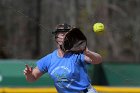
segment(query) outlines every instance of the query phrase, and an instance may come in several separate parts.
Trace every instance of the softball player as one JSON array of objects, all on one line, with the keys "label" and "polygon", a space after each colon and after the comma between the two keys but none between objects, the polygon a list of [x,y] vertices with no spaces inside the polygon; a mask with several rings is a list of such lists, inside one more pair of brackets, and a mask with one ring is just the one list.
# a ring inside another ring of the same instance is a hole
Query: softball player
[{"label": "softball player", "polygon": [[54,81],[54,84],[58,92],[59,93],[97,93],[95,89],[91,86],[90,81],[90,79],[87,73],[86,64],[89,63],[93,64],[97,64],[101,63],[102,60],[100,55],[97,53],[90,51],[87,47],[84,52],[80,53],[81,54],[67,53],[65,54],[62,50],[61,46],[63,43],[64,38],[66,33],[71,29],[71,26],[67,24],[61,24],[56,27],[56,31],[52,33],[55,35],[55,40],[57,44],[57,49],[55,50],[51,53],[45,56],[38,61],[37,60],[37,65],[33,70],[33,68],[26,65],[26,67],[24,71],[24,75],[25,75],[27,81],[32,82],[33,82],[40,78],[44,73],[48,73]]}]

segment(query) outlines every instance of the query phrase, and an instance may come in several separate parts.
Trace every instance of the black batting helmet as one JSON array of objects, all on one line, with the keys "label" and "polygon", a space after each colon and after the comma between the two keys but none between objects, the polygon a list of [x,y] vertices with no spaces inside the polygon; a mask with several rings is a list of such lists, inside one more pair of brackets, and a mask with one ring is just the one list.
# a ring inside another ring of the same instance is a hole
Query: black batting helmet
[{"label": "black batting helmet", "polygon": [[66,32],[70,31],[71,27],[71,26],[65,23],[63,24],[61,24],[57,25],[55,31],[52,32],[52,34],[56,34],[58,32]]}]

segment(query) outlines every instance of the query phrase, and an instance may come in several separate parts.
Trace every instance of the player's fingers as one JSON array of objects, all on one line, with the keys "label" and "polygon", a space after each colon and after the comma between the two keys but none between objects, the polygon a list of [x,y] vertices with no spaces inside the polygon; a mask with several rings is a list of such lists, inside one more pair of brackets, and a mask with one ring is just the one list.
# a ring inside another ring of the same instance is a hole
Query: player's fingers
[{"label": "player's fingers", "polygon": [[22,72],[27,73],[27,71],[25,70]]},{"label": "player's fingers", "polygon": [[27,71],[26,70],[23,71],[24,73],[25,76],[27,73]]},{"label": "player's fingers", "polygon": [[27,68],[23,69],[27,71],[28,69]]},{"label": "player's fingers", "polygon": [[29,70],[25,70],[23,71],[25,76],[26,75],[27,75],[32,73],[33,72]]},{"label": "player's fingers", "polygon": [[29,69],[25,68],[24,71],[26,71],[28,73],[32,72],[32,68],[30,67]]},{"label": "player's fingers", "polygon": [[30,68],[28,69],[27,70],[27,66],[24,70],[25,73],[30,73],[31,72]]},{"label": "player's fingers", "polygon": [[90,50],[88,48],[88,47],[86,47],[85,52]]},{"label": "player's fingers", "polygon": [[32,65],[29,70],[32,71],[33,69]]},{"label": "player's fingers", "polygon": [[25,65],[27,69],[29,69],[31,68],[26,64]]}]

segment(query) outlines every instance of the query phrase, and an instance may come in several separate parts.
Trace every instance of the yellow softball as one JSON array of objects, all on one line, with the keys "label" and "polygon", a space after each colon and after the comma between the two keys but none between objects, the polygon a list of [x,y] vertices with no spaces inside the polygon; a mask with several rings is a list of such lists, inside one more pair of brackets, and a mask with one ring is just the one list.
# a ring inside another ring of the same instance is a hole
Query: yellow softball
[{"label": "yellow softball", "polygon": [[102,23],[95,23],[93,26],[93,31],[97,33],[99,32],[103,32],[104,30],[104,24]]}]

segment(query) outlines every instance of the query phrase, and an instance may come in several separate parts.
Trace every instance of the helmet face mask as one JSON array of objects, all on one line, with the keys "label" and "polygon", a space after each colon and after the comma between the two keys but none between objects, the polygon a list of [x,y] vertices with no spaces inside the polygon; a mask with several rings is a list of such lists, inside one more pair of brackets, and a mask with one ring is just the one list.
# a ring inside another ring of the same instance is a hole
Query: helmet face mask
[{"label": "helmet face mask", "polygon": [[56,35],[58,32],[66,32],[70,31],[71,27],[71,26],[65,23],[64,24],[60,24],[56,26],[56,28],[54,32],[51,33],[54,34]]}]

